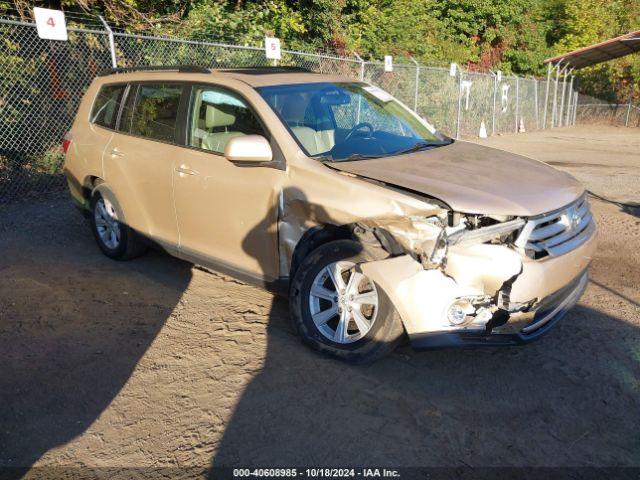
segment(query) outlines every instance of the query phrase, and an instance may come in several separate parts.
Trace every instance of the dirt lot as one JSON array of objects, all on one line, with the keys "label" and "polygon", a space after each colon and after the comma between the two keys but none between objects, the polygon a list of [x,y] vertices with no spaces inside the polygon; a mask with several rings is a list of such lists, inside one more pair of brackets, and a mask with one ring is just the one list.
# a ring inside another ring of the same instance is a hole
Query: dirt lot
[{"label": "dirt lot", "polygon": [[[211,274],[156,251],[129,263],[113,262],[99,253],[86,223],[65,198],[0,208],[0,466],[70,466],[117,467],[109,476],[131,477],[130,467],[180,467],[297,465],[494,466],[640,466],[640,210],[632,206],[640,200],[640,129],[591,127],[494,138],[484,143],[526,154],[572,172],[605,201],[592,199],[602,239],[592,272],[592,281],[580,304],[545,339],[522,348],[449,350],[416,353],[406,346],[387,359],[368,367],[351,367],[315,354],[300,344],[288,326],[286,303],[259,289],[217,274]],[[48,471],[36,468],[26,475],[36,478]]]}]

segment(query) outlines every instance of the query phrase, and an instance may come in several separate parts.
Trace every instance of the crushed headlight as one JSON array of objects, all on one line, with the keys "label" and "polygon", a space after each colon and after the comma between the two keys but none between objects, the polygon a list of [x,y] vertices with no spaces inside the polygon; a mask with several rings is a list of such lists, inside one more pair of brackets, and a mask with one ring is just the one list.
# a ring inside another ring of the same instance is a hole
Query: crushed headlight
[{"label": "crushed headlight", "polygon": [[402,223],[393,223],[386,226],[386,228],[408,252],[414,252],[425,267],[432,268],[439,265],[445,260],[447,252],[447,240],[446,233],[442,219],[435,216],[426,218],[422,217],[409,217]]},{"label": "crushed headlight", "polygon": [[449,236],[448,239],[449,245],[471,245],[484,243],[501,237],[522,228],[526,222],[522,219],[517,219],[471,230],[463,230]]}]

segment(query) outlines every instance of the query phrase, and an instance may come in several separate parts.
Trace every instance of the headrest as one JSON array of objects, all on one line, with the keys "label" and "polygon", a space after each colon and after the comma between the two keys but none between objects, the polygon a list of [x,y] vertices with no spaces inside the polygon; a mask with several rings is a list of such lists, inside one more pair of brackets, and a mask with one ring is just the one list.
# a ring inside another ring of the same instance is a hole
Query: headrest
[{"label": "headrest", "polygon": [[211,104],[206,104],[206,118],[205,125],[207,129],[218,127],[225,127],[230,126],[234,124],[236,119],[235,115],[229,113],[222,110],[218,107]]},{"label": "headrest", "polygon": [[302,95],[298,94],[292,94],[287,97],[286,102],[283,106],[281,113],[282,117],[287,123],[297,125],[304,125],[304,122],[307,105]]}]

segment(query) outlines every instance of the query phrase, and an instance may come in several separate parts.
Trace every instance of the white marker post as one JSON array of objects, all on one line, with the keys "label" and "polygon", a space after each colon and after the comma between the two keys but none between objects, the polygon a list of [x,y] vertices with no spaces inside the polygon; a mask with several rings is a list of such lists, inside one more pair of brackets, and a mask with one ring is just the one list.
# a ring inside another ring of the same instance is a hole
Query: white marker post
[{"label": "white marker post", "polygon": [[455,63],[451,63],[450,66],[449,74],[451,77],[455,77],[457,73],[457,64]]},{"label": "white marker post", "polygon": [[64,12],[57,10],[35,7],[33,9],[38,36],[43,39],[67,41],[68,37]]},{"label": "white marker post", "polygon": [[277,60],[280,60],[281,58],[280,39],[273,37],[265,37],[265,54],[267,59],[272,59],[275,67]]},{"label": "white marker post", "polygon": [[384,60],[384,71],[387,72],[392,72],[393,70],[393,57],[389,55],[385,55]]}]

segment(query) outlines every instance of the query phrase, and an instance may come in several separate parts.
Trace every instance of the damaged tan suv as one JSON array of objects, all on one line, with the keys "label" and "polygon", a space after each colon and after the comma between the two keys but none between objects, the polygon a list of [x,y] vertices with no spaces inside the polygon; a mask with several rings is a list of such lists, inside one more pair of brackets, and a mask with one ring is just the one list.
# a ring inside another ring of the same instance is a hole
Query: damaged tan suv
[{"label": "damaged tan suv", "polygon": [[258,68],[214,70],[186,66],[111,70],[98,77],[87,90],[72,128],[65,140],[65,172],[73,199],[90,214],[92,228],[99,247],[110,258],[124,260],[142,254],[150,243],[186,260],[288,292],[292,319],[301,339],[314,348],[354,363],[370,362],[390,352],[406,333],[414,348],[471,345],[510,345],[528,342],[547,332],[580,297],[587,283],[587,270],[595,247],[596,229],[583,188],[574,178],[543,163],[509,153],[447,138],[385,91],[350,78],[322,75],[289,68]]}]

